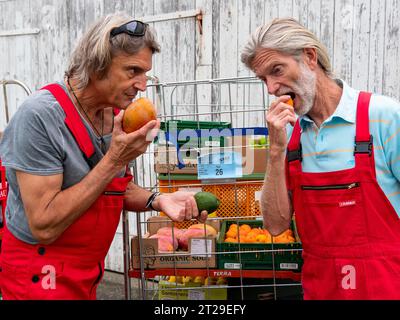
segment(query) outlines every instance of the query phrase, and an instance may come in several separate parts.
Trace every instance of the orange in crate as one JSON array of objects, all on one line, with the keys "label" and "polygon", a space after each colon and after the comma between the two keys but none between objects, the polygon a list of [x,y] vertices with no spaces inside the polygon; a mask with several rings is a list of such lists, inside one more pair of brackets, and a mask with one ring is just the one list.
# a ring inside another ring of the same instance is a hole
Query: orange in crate
[{"label": "orange in crate", "polygon": [[[171,193],[180,190],[190,191],[192,189],[196,192],[201,190],[212,193],[221,201],[220,205],[216,212],[217,217],[242,217],[256,216],[261,214],[258,201],[256,201],[256,192],[261,191],[263,181],[238,181],[234,184],[225,184],[221,183],[209,184],[203,184],[198,180],[159,180],[159,191],[163,193]],[[175,223],[175,226],[179,228],[187,228],[191,225],[198,222],[194,221],[183,221],[185,222]]]}]

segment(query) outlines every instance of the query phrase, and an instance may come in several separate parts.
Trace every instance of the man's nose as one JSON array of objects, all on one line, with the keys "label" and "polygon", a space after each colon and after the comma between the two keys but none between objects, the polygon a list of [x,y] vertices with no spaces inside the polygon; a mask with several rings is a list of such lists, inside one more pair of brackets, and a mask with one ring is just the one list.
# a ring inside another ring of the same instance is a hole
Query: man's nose
[{"label": "man's nose", "polygon": [[141,91],[145,91],[147,87],[147,82],[148,76],[147,78],[146,74],[142,74],[137,80],[137,82],[135,82],[134,87]]},{"label": "man's nose", "polygon": [[280,87],[279,83],[276,81],[270,79],[266,79],[265,82],[265,83],[267,87],[268,93],[271,95],[276,95]]}]

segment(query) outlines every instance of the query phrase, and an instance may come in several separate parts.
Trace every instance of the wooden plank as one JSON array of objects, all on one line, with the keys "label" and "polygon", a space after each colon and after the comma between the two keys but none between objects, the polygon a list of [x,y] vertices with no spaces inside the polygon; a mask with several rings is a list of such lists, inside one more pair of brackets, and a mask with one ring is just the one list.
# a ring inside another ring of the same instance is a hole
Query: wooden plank
[{"label": "wooden plank", "polygon": [[320,38],[321,32],[321,1],[319,0],[309,0],[308,3],[308,15],[307,28],[314,33],[317,37],[318,38]]},{"label": "wooden plank", "polygon": [[[220,28],[219,41],[221,42],[220,51],[220,56],[223,57],[219,62],[220,66],[220,72],[219,76],[222,78],[229,77],[233,77],[237,76],[238,69],[236,64],[237,58],[238,46],[236,36],[238,33],[238,15],[237,2],[234,0],[226,0],[221,2],[220,9]],[[241,21],[241,25],[245,22]],[[247,24],[247,31],[248,29],[248,22]]]},{"label": "wooden plank", "polygon": [[[200,9],[202,13],[202,20],[201,29],[198,24],[195,29],[196,37],[195,43],[196,47],[196,55],[195,78],[199,80],[210,79],[212,78],[212,46],[213,40],[212,27],[212,19],[213,15],[212,10],[212,0],[196,0],[196,8]],[[212,117],[210,112],[212,111],[211,98],[211,85],[197,85],[195,93],[195,98],[200,107],[201,111],[205,113],[209,113],[208,115],[203,117],[204,121],[211,121]]]},{"label": "wooden plank", "polygon": [[320,40],[326,47],[328,51],[330,57],[331,63],[333,63],[334,57],[334,9],[335,3],[331,0],[321,0],[321,13]]},{"label": "wooden plank", "polygon": [[119,272],[124,272],[123,255],[123,237],[122,233],[118,232],[117,232],[114,237],[113,241],[108,252],[107,256],[105,260],[105,269],[114,271]]},{"label": "wooden plank", "polygon": [[[185,81],[195,79],[196,75],[195,68],[196,70],[196,29],[198,28],[197,24],[196,17],[187,17],[189,18],[175,20],[175,26],[176,30],[179,30],[177,35],[176,59],[175,64],[177,71],[177,75],[175,81]],[[177,98],[178,102],[182,106],[176,111],[180,114],[188,114],[192,115],[197,112],[202,111],[195,106],[195,88],[192,84],[188,86],[184,86],[177,90]],[[186,11],[195,9],[195,1],[189,0],[180,0],[178,3],[177,11]]]},{"label": "wooden plank", "polygon": [[237,54],[236,63],[238,67],[237,70],[237,77],[249,76],[250,72],[248,68],[241,62],[241,53],[244,47],[247,43],[250,37],[252,30],[251,31],[252,10],[252,6],[251,8],[252,3],[247,0],[239,0],[238,3],[237,13],[238,17],[237,19],[238,23],[237,32]]},{"label": "wooden plank", "polygon": [[[253,108],[252,106],[256,106],[260,109],[264,107],[266,102],[263,87],[263,85],[246,84],[245,91],[246,96],[245,101],[245,105],[246,109]],[[252,34],[256,29],[258,27],[264,24],[264,1],[258,0],[254,1],[251,1],[251,6],[250,29]],[[264,112],[259,112],[255,113],[246,113],[246,124],[250,127],[261,125],[261,126],[265,126],[265,116]],[[249,75],[254,76],[254,72],[250,72]]]},{"label": "wooden plank", "polygon": [[[219,8],[220,0],[215,0],[212,4],[212,62],[213,60],[212,69],[212,78],[218,78],[220,75],[220,69],[219,60],[221,56],[220,51],[220,47],[221,45],[219,40],[220,28],[220,12]],[[219,114],[216,113],[220,111],[219,98],[220,100],[220,93],[217,85],[211,85],[211,102],[213,109],[216,114],[212,114],[212,121],[220,121],[221,118]]]},{"label": "wooden plank", "polygon": [[385,40],[384,67],[383,90],[384,94],[397,99],[400,100],[400,67],[399,63],[400,59],[399,45],[398,45],[400,34],[399,32],[400,28],[400,3],[395,0],[387,0],[386,5],[386,15]]},{"label": "wooden plank", "polygon": [[352,85],[351,81],[352,79],[352,49],[353,45],[354,5],[353,0],[336,0],[335,13],[336,20],[335,21],[335,29],[334,54],[334,67],[336,74],[350,85]]},{"label": "wooden plank", "polygon": [[307,27],[308,23],[308,1],[306,0],[293,0],[293,17],[301,24],[306,27]]},{"label": "wooden plank", "polygon": [[131,0],[104,0],[104,13],[107,14],[111,13],[122,12],[128,15],[132,15],[133,13],[133,1]]},{"label": "wooden plank", "polygon": [[370,45],[370,12],[370,0],[354,0],[354,30],[353,35],[352,70],[352,86],[361,90],[367,90],[368,86],[369,64],[369,59],[370,55],[369,51]]},{"label": "wooden plank", "polygon": [[278,17],[279,17],[279,1],[277,0],[268,0],[264,1],[264,22],[267,23],[271,22],[274,19]]},{"label": "wooden plank", "polygon": [[370,30],[371,28],[370,41],[369,67],[368,86],[368,90],[378,93],[382,94],[383,90],[384,64],[385,40],[385,13],[386,1],[371,1],[371,13]]},{"label": "wooden plank", "polygon": [[[219,36],[220,46],[220,60],[218,61],[220,70],[219,76],[222,78],[236,77],[238,73],[237,59],[238,45],[237,41],[238,27],[238,12],[237,1],[233,0],[221,1],[220,10],[220,32]],[[236,92],[230,91],[229,84],[220,84],[217,86],[220,93],[220,107],[222,112],[229,112],[237,103],[237,99]],[[231,115],[228,113],[221,113],[221,121],[231,121]],[[241,21],[241,25],[246,23]]]},{"label": "wooden plank", "polygon": [[26,29],[12,30],[4,31],[0,32],[0,37],[15,36],[32,35],[36,35],[40,33],[40,29],[36,28],[31,28],[33,29]]},{"label": "wooden plank", "polygon": [[[153,1],[143,0],[134,0],[133,5],[133,15],[136,19],[140,17],[154,15],[154,3]],[[154,25],[152,24],[151,24],[152,26]]]},{"label": "wooden plank", "polygon": [[[246,0],[238,1],[237,14],[238,18],[237,19],[238,23],[237,32],[237,62],[236,60],[237,68],[237,77],[242,77],[250,75],[250,71],[241,61],[241,53],[249,38],[251,33],[251,29],[250,26],[252,17],[251,16],[252,13],[251,2]],[[230,89],[233,91],[232,95],[234,95],[234,102],[236,105],[232,108],[235,112],[232,116],[232,118],[236,118],[236,122],[238,123],[238,126],[245,127],[248,119],[248,114],[241,112],[248,104],[246,99],[248,95],[246,89],[247,89],[245,84],[233,84]]]},{"label": "wooden plank", "polygon": [[[2,50],[2,61],[0,69],[0,79],[12,79],[16,77],[15,73],[16,57],[14,53],[15,51],[15,37],[4,37],[0,39],[0,47]],[[16,6],[16,2],[6,3],[2,4],[2,17],[1,24],[2,30],[13,30],[17,29],[16,21],[15,16]],[[3,87],[1,86],[0,98],[1,125],[0,129],[3,130],[6,126],[6,116],[3,92]],[[12,111],[16,109],[15,98],[15,89],[8,88],[12,90],[7,90],[7,98],[9,114],[11,117]]]},{"label": "wooden plank", "polygon": [[278,14],[280,18],[285,18],[292,17],[293,13],[293,0],[280,0],[278,4]]},{"label": "wooden plank", "polygon": [[147,23],[158,22],[170,20],[174,20],[197,17],[200,13],[200,11],[196,9],[194,10],[190,10],[180,11],[162,14],[156,15],[143,16],[138,18],[140,20]]}]

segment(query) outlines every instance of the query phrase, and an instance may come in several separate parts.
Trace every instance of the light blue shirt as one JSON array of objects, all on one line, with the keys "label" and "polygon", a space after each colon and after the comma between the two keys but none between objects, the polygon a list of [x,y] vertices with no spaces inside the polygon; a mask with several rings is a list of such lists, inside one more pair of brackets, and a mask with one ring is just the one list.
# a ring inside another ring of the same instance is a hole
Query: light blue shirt
[{"label": "light blue shirt", "polygon": [[[356,110],[359,91],[351,88],[343,81],[343,93],[336,111],[318,127],[307,115],[299,117],[302,131],[301,139],[303,155],[302,170],[306,172],[327,172],[355,168],[354,149]],[[369,111],[370,133],[373,137],[374,151],[377,181],[399,216],[400,216],[400,103],[388,97],[374,94],[371,99]],[[288,124],[287,131],[289,140],[294,128]]]}]

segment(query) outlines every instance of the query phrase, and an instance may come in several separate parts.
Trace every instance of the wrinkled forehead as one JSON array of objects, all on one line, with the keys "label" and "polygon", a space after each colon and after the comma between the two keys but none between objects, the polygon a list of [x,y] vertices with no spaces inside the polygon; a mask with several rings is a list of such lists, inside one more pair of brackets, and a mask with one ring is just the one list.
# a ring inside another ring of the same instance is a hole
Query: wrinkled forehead
[{"label": "wrinkled forehead", "polygon": [[128,66],[136,66],[140,67],[146,71],[149,71],[152,67],[152,56],[153,54],[150,48],[146,47],[145,47],[141,49],[141,50],[134,54],[119,53],[112,58],[113,65],[117,65],[125,67]]},{"label": "wrinkled forehead", "polygon": [[256,53],[252,63],[252,70],[258,75],[264,74],[268,72],[272,65],[278,64],[283,62],[293,57],[276,50],[268,49],[259,49]]}]

